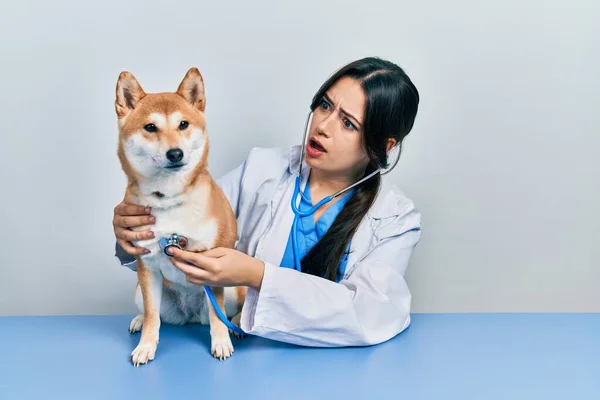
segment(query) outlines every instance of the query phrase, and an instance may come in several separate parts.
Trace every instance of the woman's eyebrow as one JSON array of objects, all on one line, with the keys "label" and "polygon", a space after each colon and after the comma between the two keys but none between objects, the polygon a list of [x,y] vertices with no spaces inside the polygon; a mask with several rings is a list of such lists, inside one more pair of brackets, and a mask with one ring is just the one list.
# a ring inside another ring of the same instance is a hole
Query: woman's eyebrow
[{"label": "woman's eyebrow", "polygon": [[[363,124],[359,121],[359,119],[354,116],[346,110],[342,108],[341,107],[341,111],[345,114],[351,118],[355,120],[355,121],[359,126]],[[327,93],[324,94],[324,99],[328,102],[332,104],[334,104],[334,103],[331,99]]]}]

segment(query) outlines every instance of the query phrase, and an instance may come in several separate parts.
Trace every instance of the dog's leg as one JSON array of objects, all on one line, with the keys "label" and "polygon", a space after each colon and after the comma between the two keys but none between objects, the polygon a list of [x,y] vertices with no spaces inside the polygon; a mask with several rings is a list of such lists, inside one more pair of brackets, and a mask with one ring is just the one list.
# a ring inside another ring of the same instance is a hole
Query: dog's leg
[{"label": "dog's leg", "polygon": [[[176,298],[176,294],[169,290],[170,283],[163,278],[162,293],[160,308],[160,314],[161,326],[165,323],[169,324],[180,325],[184,324],[188,321],[186,316],[179,307]],[[138,284],[136,288],[135,302],[138,307],[140,314],[134,317],[130,323],[129,332],[133,333],[141,331],[143,325],[144,313],[143,300],[140,286]]]},{"label": "dog's leg", "polygon": [[130,333],[140,332],[143,324],[144,313],[143,302],[141,290],[139,283],[136,284],[135,299],[135,303],[138,307],[140,313],[134,317],[130,323],[129,330]]},{"label": "dog's leg", "polygon": [[[237,307],[237,312],[230,321],[239,328],[241,328],[241,316],[244,303],[247,292],[247,287],[237,286],[239,287],[235,287],[235,292]],[[238,339],[242,339],[247,336],[231,330],[230,333]]]},{"label": "dog's leg", "polygon": [[154,358],[159,339],[160,319],[160,307],[162,295],[162,281],[161,277],[149,270],[140,262],[138,262],[138,280],[142,297],[143,311],[142,331],[140,340],[137,346],[131,354],[131,360],[135,366],[146,363]]},{"label": "dog's leg", "polygon": [[[209,300],[209,315],[211,339],[211,352],[214,357],[223,360],[231,356],[234,350],[233,347],[227,326],[220,320],[213,307],[211,302]],[[217,303],[221,311],[226,315],[224,304],[224,288],[220,287],[211,288]]]},{"label": "dog's leg", "polygon": [[[231,320],[232,324],[238,327],[239,328],[241,328],[241,312],[238,312]],[[235,337],[239,339],[243,339],[247,336],[246,335],[238,333],[238,332],[231,330],[230,329],[230,333]]]}]

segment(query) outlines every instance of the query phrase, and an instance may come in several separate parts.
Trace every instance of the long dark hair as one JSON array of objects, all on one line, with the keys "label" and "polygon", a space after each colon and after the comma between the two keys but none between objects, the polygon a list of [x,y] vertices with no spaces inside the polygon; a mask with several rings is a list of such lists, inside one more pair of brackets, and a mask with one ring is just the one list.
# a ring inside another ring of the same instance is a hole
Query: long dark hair
[{"label": "long dark hair", "polygon": [[[395,138],[399,147],[412,129],[420,100],[418,91],[403,69],[392,62],[375,57],[368,57],[351,62],[340,69],[325,82],[314,96],[311,106],[313,111],[319,106],[327,90],[342,77],[350,77],[360,82],[367,98],[363,127],[363,145],[370,160],[363,177],[380,167],[385,168],[389,162],[386,150],[389,138]],[[348,244],[361,221],[376,198],[380,185],[380,174],[374,176],[357,186],[354,192],[322,239],[308,252],[301,262],[303,272],[323,277],[330,280],[336,280],[339,262],[344,255]]]}]

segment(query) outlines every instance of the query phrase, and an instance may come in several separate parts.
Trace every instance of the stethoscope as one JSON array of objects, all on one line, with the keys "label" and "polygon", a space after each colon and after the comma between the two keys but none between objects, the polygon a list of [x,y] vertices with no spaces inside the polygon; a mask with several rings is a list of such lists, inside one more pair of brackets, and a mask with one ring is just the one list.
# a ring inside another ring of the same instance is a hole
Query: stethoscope
[{"label": "stethoscope", "polygon": [[[304,193],[300,190],[300,186],[302,177],[302,169],[308,137],[308,134],[314,113],[312,110],[308,115],[304,131],[303,142],[301,150],[301,156],[299,162],[299,167],[295,183],[295,187],[291,202],[291,207],[295,215],[293,220],[291,233],[292,237],[292,245],[295,269],[300,272],[301,270],[301,260],[298,248],[299,248],[297,236],[297,225],[301,217],[305,217],[314,214],[321,206],[325,204],[363,182],[369,179],[377,173],[384,175],[390,172],[398,163],[400,156],[400,151],[392,166],[386,169],[379,168],[348,187],[324,198],[315,205],[306,211],[302,211],[298,208],[297,201],[298,194],[300,194],[305,201],[309,201]],[[394,148],[398,146],[397,144]]]}]

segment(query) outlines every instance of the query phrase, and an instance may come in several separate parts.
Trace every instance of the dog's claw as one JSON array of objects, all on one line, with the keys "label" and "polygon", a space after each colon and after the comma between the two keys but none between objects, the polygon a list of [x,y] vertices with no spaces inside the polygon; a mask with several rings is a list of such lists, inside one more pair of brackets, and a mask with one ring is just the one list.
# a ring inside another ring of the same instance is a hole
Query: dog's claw
[{"label": "dog's claw", "polygon": [[218,359],[222,361],[226,359],[232,355],[234,351],[233,344],[232,346],[231,340],[227,334],[223,337],[213,337],[212,340],[211,352],[214,358]]},{"label": "dog's claw", "polygon": [[133,351],[131,354],[131,359],[134,366],[139,367],[140,364],[145,364],[154,359],[157,346],[149,343],[140,343]]},{"label": "dog's claw", "polygon": [[229,330],[230,334],[238,339],[243,339],[247,337],[249,335],[239,333],[230,329]]}]

